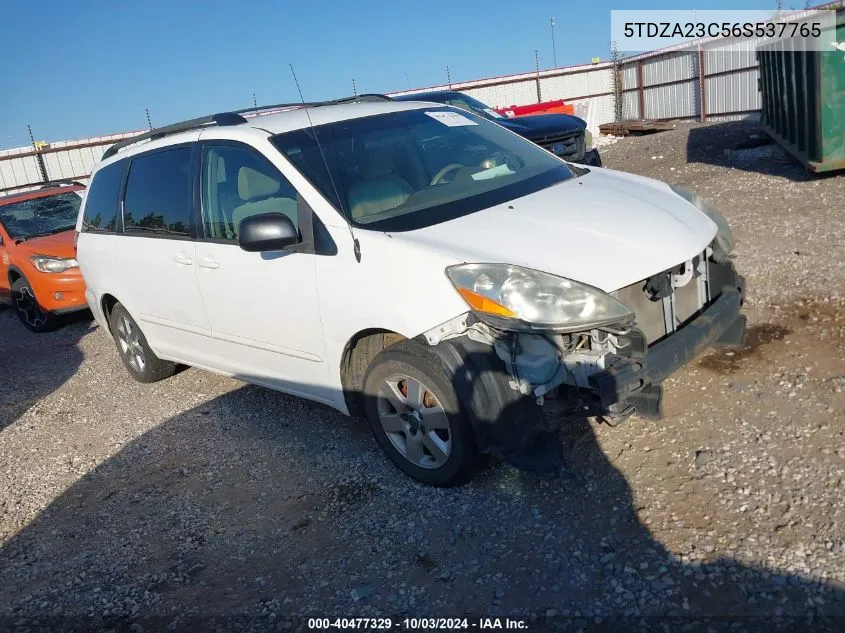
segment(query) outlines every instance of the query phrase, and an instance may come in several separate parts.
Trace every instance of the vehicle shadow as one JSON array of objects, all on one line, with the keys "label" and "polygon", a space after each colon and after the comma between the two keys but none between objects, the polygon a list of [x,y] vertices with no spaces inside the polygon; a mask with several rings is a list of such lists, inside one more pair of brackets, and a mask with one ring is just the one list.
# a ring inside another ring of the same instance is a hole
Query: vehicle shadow
[{"label": "vehicle shadow", "polygon": [[498,464],[489,465],[467,486],[444,490],[425,487],[400,474],[379,451],[362,420],[350,420],[322,406],[247,385],[170,418],[80,479],[0,550],[0,629],[13,624],[23,630],[177,630],[182,631],[307,629],[304,617],[393,617],[451,616],[531,618],[527,630],[792,631],[840,630],[845,617],[845,594],[839,588],[721,558],[699,565],[678,562],[639,519],[632,489],[600,446],[590,421],[569,420],[560,435],[574,479],[526,474]]},{"label": "vehicle shadow", "polygon": [[695,127],[689,129],[686,150],[688,163],[699,163],[724,167],[785,178],[794,182],[803,182],[832,177],[837,174],[815,174],[811,172],[774,141],[757,121],[747,120],[742,121],[719,123]]},{"label": "vehicle shadow", "polygon": [[[52,332],[37,334],[31,333],[20,322],[12,309],[5,309],[0,312],[0,392],[0,431],[16,421],[28,408],[57,389],[76,372],[83,359],[83,355],[77,345],[80,339],[92,329],[92,316],[87,310],[64,318],[66,326]],[[45,354],[45,349],[50,349],[49,353]]]}]

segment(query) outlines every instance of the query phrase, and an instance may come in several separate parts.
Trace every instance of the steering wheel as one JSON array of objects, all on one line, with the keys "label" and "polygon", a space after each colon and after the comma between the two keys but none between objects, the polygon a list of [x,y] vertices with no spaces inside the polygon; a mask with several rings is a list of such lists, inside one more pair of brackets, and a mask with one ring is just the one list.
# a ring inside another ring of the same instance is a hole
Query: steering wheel
[{"label": "steering wheel", "polygon": [[438,184],[446,174],[452,171],[456,171],[464,168],[464,165],[456,163],[452,163],[447,165],[438,171],[432,179],[430,185],[432,186]]}]

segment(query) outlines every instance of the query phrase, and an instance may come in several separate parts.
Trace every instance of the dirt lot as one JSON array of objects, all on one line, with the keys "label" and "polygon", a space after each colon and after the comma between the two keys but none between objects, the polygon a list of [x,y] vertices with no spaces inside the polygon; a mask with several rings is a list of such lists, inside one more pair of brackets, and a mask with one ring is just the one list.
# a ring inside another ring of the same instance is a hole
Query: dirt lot
[{"label": "dirt lot", "polygon": [[457,615],[525,617],[530,629],[711,630],[841,630],[845,625],[845,313],[845,177],[810,178],[775,146],[747,147],[761,142],[753,125],[725,124],[706,128],[688,125],[658,135],[623,140],[603,150],[606,165],[683,185],[711,199],[731,221],[739,240],[737,265],[749,282],[750,346],[741,352],[709,354],[668,382],[667,418],[657,422],[634,418],[616,429],[580,421],[563,431],[567,456],[575,478],[537,478],[491,463],[465,488],[438,491],[415,484],[386,462],[361,420],[348,419],[324,407],[192,369],[154,386],[134,384],[123,369],[108,335],[84,317],[53,334],[34,336],[25,331],[7,310],[0,317],[0,628],[124,628],[128,630],[263,630],[305,625],[291,616]]}]

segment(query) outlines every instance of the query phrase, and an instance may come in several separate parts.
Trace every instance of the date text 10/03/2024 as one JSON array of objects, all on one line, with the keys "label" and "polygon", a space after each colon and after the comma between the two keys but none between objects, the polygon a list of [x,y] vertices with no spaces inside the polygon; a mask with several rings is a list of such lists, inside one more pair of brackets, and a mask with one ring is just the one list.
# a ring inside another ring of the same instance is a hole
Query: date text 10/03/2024
[{"label": "date text 10/03/2024", "polygon": [[396,621],[390,618],[308,618],[308,628],[315,630],[348,629],[365,629],[386,630],[396,628],[412,630],[528,630],[528,625],[524,620],[507,618],[404,618]]}]

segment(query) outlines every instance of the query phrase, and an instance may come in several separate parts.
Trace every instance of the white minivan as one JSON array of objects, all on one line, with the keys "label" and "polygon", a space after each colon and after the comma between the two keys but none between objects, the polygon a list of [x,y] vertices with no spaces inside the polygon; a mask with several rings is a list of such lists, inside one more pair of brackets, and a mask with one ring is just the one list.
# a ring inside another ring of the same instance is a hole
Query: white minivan
[{"label": "white minivan", "polygon": [[78,220],[78,261],[87,286],[87,300],[99,324],[112,335],[128,372],[142,383],[169,377],[177,364],[191,365],[327,404],[347,414],[365,415],[379,444],[401,471],[431,485],[452,485],[468,479],[481,452],[525,469],[550,470],[561,465],[560,425],[575,415],[617,422],[633,413],[660,416],[661,381],[708,346],[742,346],[746,321],[740,313],[745,288],[730,259],[734,239],[723,217],[696,195],[664,183],[616,171],[571,165],[489,120],[443,105],[369,97],[297,107],[259,116],[246,111],[219,114],[154,130],[111,147],[95,170]]}]

